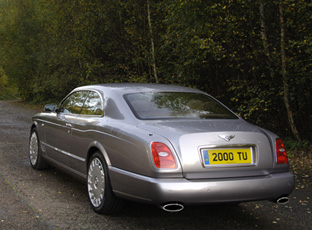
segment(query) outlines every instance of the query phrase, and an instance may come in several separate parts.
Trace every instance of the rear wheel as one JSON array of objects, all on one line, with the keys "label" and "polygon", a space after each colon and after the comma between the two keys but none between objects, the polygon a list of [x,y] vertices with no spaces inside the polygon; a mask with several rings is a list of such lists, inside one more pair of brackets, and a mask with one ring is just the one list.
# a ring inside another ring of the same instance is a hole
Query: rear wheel
[{"label": "rear wheel", "polygon": [[48,168],[48,164],[42,156],[38,134],[37,129],[35,128],[33,128],[31,132],[29,143],[29,157],[30,163],[32,167],[33,168],[37,170],[45,169]]},{"label": "rear wheel", "polygon": [[92,207],[95,212],[108,215],[116,212],[120,210],[122,205],[121,200],[117,199],[114,195],[111,186],[108,173],[108,168],[106,162],[104,158],[100,152],[96,152],[91,158],[88,165],[88,193],[90,202]]}]

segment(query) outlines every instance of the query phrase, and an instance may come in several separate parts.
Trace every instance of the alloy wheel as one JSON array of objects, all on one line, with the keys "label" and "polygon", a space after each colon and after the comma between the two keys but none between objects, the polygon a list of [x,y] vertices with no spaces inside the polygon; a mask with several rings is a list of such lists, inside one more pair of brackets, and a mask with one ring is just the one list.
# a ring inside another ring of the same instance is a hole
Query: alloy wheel
[{"label": "alloy wheel", "polygon": [[103,164],[99,158],[93,158],[89,166],[88,175],[88,191],[91,203],[96,208],[102,205],[104,200],[105,182],[105,172],[103,166]]}]

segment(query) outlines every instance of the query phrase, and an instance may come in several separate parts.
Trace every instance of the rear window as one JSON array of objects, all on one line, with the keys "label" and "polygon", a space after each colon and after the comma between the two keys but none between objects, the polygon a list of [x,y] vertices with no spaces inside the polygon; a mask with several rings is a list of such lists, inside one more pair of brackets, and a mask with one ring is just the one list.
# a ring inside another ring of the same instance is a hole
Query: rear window
[{"label": "rear window", "polygon": [[139,93],[127,94],[124,96],[127,102],[135,115],[139,119],[152,119],[150,120],[159,119],[238,119],[238,117],[210,96],[203,94],[196,93],[178,92],[151,92],[147,93]]}]

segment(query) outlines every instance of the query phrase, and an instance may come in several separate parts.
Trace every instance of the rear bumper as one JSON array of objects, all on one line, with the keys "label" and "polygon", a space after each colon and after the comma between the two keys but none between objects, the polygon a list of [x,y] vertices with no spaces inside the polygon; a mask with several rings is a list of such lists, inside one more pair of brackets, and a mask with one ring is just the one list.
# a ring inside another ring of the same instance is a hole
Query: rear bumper
[{"label": "rear bumper", "polygon": [[119,197],[156,205],[161,205],[172,202],[178,202],[187,205],[195,205],[216,203],[239,202],[262,200],[275,200],[280,197],[289,195],[293,190],[295,186],[295,180],[294,175],[288,172],[271,174],[267,176],[255,177],[222,179],[212,180],[187,180],[183,178],[169,179],[160,179],[147,177],[131,173],[111,167],[110,168],[110,177],[114,193]]}]

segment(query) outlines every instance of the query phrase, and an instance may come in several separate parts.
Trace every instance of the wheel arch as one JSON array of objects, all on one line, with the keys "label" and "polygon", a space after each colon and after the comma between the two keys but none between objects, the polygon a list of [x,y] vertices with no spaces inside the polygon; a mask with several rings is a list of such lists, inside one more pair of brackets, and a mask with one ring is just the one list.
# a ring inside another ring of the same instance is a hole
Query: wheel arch
[{"label": "wheel arch", "polygon": [[88,148],[88,152],[86,162],[87,165],[85,166],[88,167],[88,164],[93,154],[98,151],[102,154],[108,166],[112,165],[111,164],[111,162],[107,153],[107,152],[103,146],[98,141],[95,141],[91,142]]},{"label": "wheel arch", "polygon": [[34,128],[36,128],[38,132],[38,126],[37,128],[38,125],[36,121],[34,121],[31,125],[30,130],[30,134]]}]

